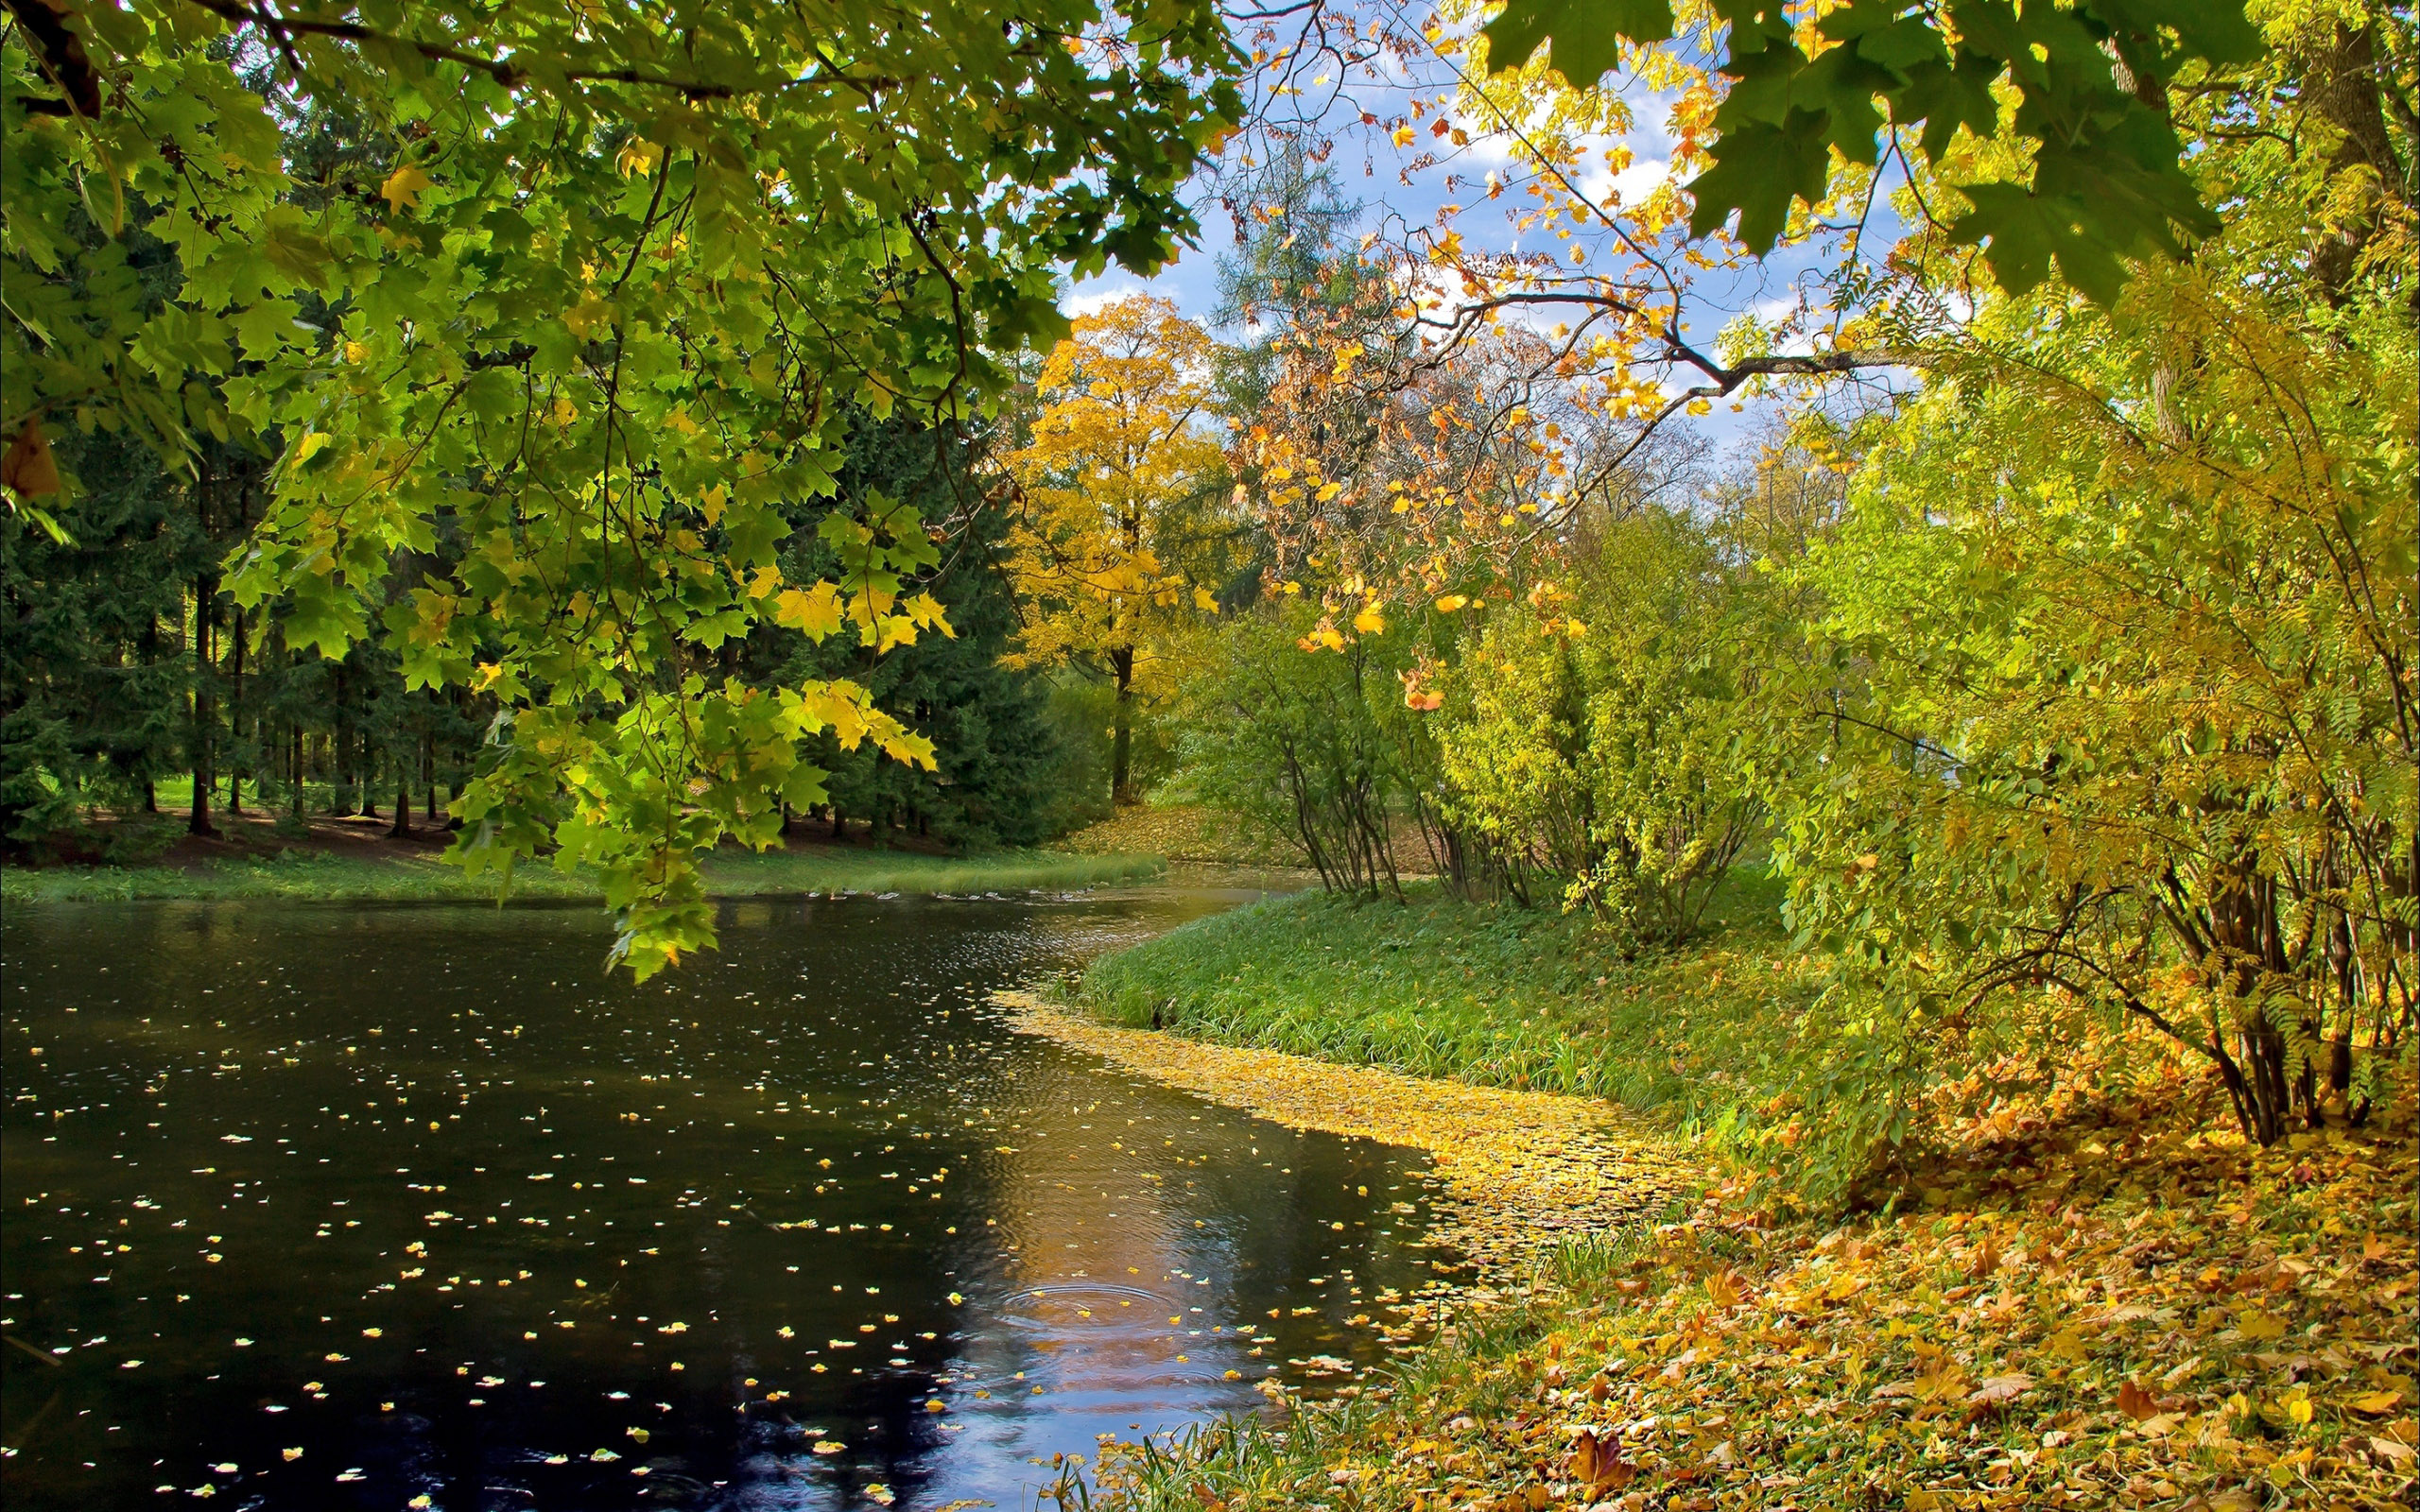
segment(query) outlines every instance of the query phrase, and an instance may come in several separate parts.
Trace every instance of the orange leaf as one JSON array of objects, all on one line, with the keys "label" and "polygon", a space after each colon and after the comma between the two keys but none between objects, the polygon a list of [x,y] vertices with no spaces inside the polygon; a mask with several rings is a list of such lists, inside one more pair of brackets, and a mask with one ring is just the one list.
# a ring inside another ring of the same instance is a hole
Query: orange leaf
[{"label": "orange leaf", "polygon": [[0,462],[0,482],[24,499],[60,491],[61,484],[49,444],[38,420],[30,416]]},{"label": "orange leaf", "polygon": [[1571,1479],[1585,1484],[1592,1484],[1599,1480],[1602,1459],[1599,1442],[1593,1431],[1583,1430],[1574,1441],[1571,1464]]}]

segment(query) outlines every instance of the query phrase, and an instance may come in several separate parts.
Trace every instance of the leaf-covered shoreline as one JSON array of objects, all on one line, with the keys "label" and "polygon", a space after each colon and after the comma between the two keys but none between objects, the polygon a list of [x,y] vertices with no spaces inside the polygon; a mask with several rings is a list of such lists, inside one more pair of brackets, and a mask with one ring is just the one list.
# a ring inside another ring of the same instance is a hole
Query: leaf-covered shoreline
[{"label": "leaf-covered shoreline", "polygon": [[[2074,1102],[2026,1122],[2015,1140],[1980,1128],[1906,1207],[1877,1214],[1791,1216],[1752,1199],[1745,1181],[1711,1189],[1683,1220],[1527,1250],[1543,1267],[1405,1359],[1395,1375],[1324,1402],[1292,1402],[1283,1422],[1210,1424],[1168,1442],[1117,1445],[1099,1465],[1095,1502],[1139,1512],[1283,1506],[1531,1512],[1556,1505],[1649,1509],[2088,1506],[2222,1509],[2407,1506],[2414,1488],[2416,1293],[2420,1293],[2413,1182],[2420,1170],[2409,1125],[2309,1133],[2266,1150],[2208,1127],[2208,1087],[2174,1082],[2128,1106]],[[1026,1006],[1045,1031],[1214,1095],[1283,1118],[1301,1096],[1267,1097],[1269,1056],[1092,1025]],[[1424,1123],[1423,1143],[1450,1149],[1456,1120],[1478,1145],[1503,1136],[1461,1097],[1441,1096]],[[1299,1116],[1362,1125],[1340,1100]],[[1331,1068],[1340,1086],[1387,1073]]]},{"label": "leaf-covered shoreline", "polygon": [[1593,1100],[1416,1077],[1371,1066],[1344,1066],[1266,1050],[1246,1049],[1105,1025],[1062,1010],[1028,992],[1001,992],[993,1000],[1013,1012],[1017,1025],[1164,1082],[1294,1127],[1375,1140],[1423,1150],[1431,1156],[1445,1221],[1434,1235],[1489,1278],[1513,1279],[1557,1242],[1608,1233],[1636,1222],[1704,1183],[1702,1166],[1644,1122]]}]

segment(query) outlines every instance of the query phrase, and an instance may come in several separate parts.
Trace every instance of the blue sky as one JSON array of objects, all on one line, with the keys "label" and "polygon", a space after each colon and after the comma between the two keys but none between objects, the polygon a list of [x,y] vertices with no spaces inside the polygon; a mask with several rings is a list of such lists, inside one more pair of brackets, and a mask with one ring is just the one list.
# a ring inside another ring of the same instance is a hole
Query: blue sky
[{"label": "blue sky", "polygon": [[[1510,160],[1499,140],[1478,136],[1466,149],[1425,171],[1407,171],[1415,152],[1431,142],[1425,130],[1412,149],[1395,147],[1382,128],[1361,127],[1355,118],[1365,108],[1388,119],[1399,114],[1411,92],[1433,99],[1450,77],[1433,60],[1422,77],[1360,77],[1320,116],[1336,146],[1328,164],[1343,198],[1363,204],[1363,231],[1391,218],[1400,225],[1428,225],[1448,202],[1470,205],[1455,222],[1469,245],[1502,250],[1517,248],[1521,197],[1507,193],[1497,207],[1472,203],[1482,197],[1470,181]],[[1774,256],[1700,273],[1684,308],[1688,335],[1708,346],[1735,315],[1746,311],[1767,318],[1796,303],[1803,284],[1812,289],[1810,302],[1822,306],[1822,292],[1807,282],[1831,265],[1834,254],[1821,246],[1777,248]],[[1074,285],[1061,302],[1072,314],[1084,314],[1126,294],[1146,291],[1169,300],[1186,316],[1208,322],[1218,302],[1216,261],[1232,245],[1232,226],[1207,176],[1196,184],[1194,198],[1202,231],[1199,247],[1184,251],[1174,265],[1148,280],[1117,268]],[[1634,202],[1666,176],[1673,142],[1668,129],[1668,102],[1647,93],[1636,80],[1612,76],[1605,83],[1631,98],[1634,127],[1621,138],[1634,162],[1618,178],[1596,167],[1582,184],[1594,195],[1612,183]],[[1668,423],[1694,431],[1724,452],[1733,449],[1759,420],[1767,406],[1753,402],[1739,413],[1723,404],[1703,418],[1677,416]],[[1886,206],[1878,207],[1873,246],[1885,246],[1897,228]],[[1452,173],[1463,177],[1459,190],[1448,182]]]}]

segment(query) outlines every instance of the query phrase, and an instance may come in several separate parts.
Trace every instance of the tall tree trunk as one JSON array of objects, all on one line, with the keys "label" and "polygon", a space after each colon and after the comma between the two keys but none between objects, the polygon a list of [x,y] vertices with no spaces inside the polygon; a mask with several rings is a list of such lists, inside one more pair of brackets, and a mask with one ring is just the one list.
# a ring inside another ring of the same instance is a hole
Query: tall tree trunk
[{"label": "tall tree trunk", "polygon": [[354,722],[347,699],[347,679],[340,663],[334,676],[334,700],[335,725],[332,740],[333,781],[330,812],[337,816],[348,816],[354,812],[353,782],[354,770],[353,730]]},{"label": "tall tree trunk", "polygon": [[433,731],[424,730],[421,745],[421,774],[425,795],[425,816],[433,825],[439,817],[439,812],[434,769]]},{"label": "tall tree trunk", "polygon": [[[232,644],[229,649],[230,673],[229,725],[231,739],[239,729],[244,712],[243,689],[245,643],[243,610],[239,605],[231,611]],[[229,765],[227,812],[232,816],[241,816],[241,787],[243,773],[241,761],[231,753]]]},{"label": "tall tree trunk", "polygon": [[1114,707],[1111,797],[1114,806],[1131,805],[1136,800],[1132,789],[1131,766],[1132,745],[1132,686],[1134,649],[1130,644],[1111,651],[1111,662],[1117,681]]},{"label": "tall tree trunk", "polygon": [[210,816],[214,775],[213,761],[216,716],[215,651],[214,641],[216,580],[205,576],[195,581],[194,641],[195,679],[192,702],[192,747],[190,753],[192,798],[188,824],[189,833],[211,836],[216,833]]},{"label": "tall tree trunk", "polygon": [[399,757],[395,764],[396,773],[396,800],[394,817],[389,833],[389,838],[409,838],[412,834],[411,818],[410,770]]}]

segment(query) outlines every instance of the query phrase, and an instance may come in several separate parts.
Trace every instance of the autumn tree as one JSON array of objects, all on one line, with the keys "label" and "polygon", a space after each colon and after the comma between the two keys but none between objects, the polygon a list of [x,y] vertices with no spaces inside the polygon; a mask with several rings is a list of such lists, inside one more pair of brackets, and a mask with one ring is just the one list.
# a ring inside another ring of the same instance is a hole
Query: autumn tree
[{"label": "autumn tree", "polygon": [[1007,457],[1023,504],[1011,537],[1012,570],[1029,607],[1021,659],[1028,663],[1065,662],[1099,672],[1115,684],[1111,788],[1115,802],[1135,801],[1131,757],[1137,704],[1160,701],[1172,691],[1184,637],[1219,607],[1203,568],[1221,530],[1216,518],[1226,477],[1221,440],[1212,415],[1212,338],[1163,299],[1133,295],[1075,321],[1074,335],[1052,350],[1040,374],[1030,442]]},{"label": "autumn tree", "polygon": [[2396,38],[2389,17],[2343,7],[2272,12],[2262,64],[2213,81],[2179,105],[2199,193],[2229,213],[2190,264],[2147,263],[2107,309],[2057,286],[1988,294],[1935,356],[1920,394],[1869,434],[1839,525],[1798,574],[1817,606],[1776,848],[1801,926],[1841,946],[1842,988],[1876,994],[1925,1057],[1980,1041],[2052,1046],[2093,1021],[2136,1026],[2208,1070],[2252,1140],[2368,1115],[2412,1065],[2420,835],[2420,596],[2415,596],[2413,259],[2420,145],[2381,58]]}]

